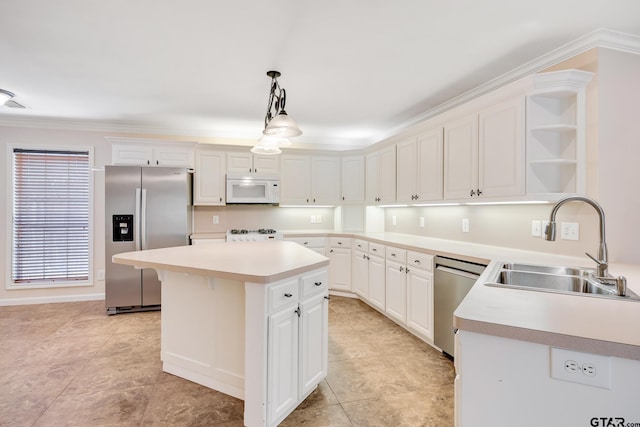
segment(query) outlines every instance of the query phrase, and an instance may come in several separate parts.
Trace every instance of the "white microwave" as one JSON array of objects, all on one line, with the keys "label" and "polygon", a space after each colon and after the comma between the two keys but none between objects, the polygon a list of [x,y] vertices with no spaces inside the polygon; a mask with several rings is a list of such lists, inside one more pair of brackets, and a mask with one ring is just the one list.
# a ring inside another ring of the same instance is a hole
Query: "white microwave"
[{"label": "white microwave", "polygon": [[270,174],[235,174],[229,173],[226,179],[226,204],[279,204],[280,192],[280,183],[278,175]]}]

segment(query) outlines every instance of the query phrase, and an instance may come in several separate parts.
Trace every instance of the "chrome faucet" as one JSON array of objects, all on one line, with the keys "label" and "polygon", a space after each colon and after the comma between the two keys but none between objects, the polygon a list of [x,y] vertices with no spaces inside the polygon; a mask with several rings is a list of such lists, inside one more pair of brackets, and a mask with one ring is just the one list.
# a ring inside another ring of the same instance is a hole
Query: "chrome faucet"
[{"label": "chrome faucet", "polygon": [[597,263],[597,275],[596,279],[604,283],[615,284],[618,295],[623,296],[626,294],[626,279],[621,276],[614,278],[608,274],[608,254],[605,235],[605,216],[604,211],[600,205],[594,200],[590,198],[581,196],[569,196],[558,201],[553,207],[550,216],[549,223],[545,230],[545,239],[549,241],[555,241],[556,235],[556,224],[555,220],[557,212],[561,206],[568,202],[577,201],[583,202],[592,206],[597,212],[599,216],[600,240],[598,251],[597,258],[585,252],[587,256]]}]

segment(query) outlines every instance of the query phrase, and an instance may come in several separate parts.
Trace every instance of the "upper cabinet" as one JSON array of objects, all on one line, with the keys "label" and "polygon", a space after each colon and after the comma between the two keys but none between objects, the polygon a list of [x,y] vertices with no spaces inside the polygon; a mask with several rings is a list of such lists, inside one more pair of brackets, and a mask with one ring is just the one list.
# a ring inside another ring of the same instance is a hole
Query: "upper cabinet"
[{"label": "upper cabinet", "polygon": [[534,92],[527,97],[527,162],[526,167],[527,193],[547,195],[551,193],[560,195],[570,193],[584,194],[586,190],[585,155],[586,103],[585,88],[593,76],[590,72],[575,70],[566,70],[555,72],[543,73],[533,76]]},{"label": "upper cabinet", "polygon": [[342,175],[341,192],[342,196],[341,198],[343,202],[364,202],[365,198],[365,160],[363,155],[359,155],[355,156],[350,156],[341,158],[342,166]]},{"label": "upper cabinet", "polygon": [[266,173],[279,174],[279,156],[254,154],[249,152],[229,152],[227,155],[227,172],[254,173]]},{"label": "upper cabinet", "polygon": [[396,199],[396,145],[366,155],[366,201],[370,203],[380,204],[387,203],[393,203]]},{"label": "upper cabinet", "polygon": [[474,113],[445,124],[444,129],[444,199],[449,200],[482,199],[501,197],[515,197],[524,195],[524,101],[523,96],[498,103]]},{"label": "upper cabinet", "polygon": [[341,166],[340,157],[292,155],[281,155],[281,172],[280,205],[336,205],[340,203],[340,178]]},{"label": "upper cabinet", "polygon": [[194,173],[194,205],[220,206],[226,204],[226,196],[225,167],[226,153],[212,150],[199,149],[196,154],[196,165]]},{"label": "upper cabinet", "polygon": [[396,183],[396,194],[398,202],[416,203],[442,199],[443,189],[443,128],[438,128],[425,132],[416,137],[396,145],[396,168],[397,172]]},{"label": "upper cabinet", "polygon": [[189,142],[182,142],[168,143],[165,141],[150,141],[137,139],[117,138],[106,138],[112,142],[112,165],[144,166],[177,167],[194,168],[194,144]]}]

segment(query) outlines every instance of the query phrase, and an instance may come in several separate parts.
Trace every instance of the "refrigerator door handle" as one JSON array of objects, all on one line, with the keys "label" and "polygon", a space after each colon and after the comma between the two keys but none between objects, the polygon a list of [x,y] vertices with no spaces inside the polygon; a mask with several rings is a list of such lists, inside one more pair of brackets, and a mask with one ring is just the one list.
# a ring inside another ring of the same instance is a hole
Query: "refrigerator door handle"
[{"label": "refrigerator door handle", "polygon": [[147,190],[143,188],[141,191],[142,192],[141,199],[141,216],[140,214],[141,222],[140,220],[141,228],[141,247],[143,250],[147,250],[146,227],[146,221],[147,199]]},{"label": "refrigerator door handle", "polygon": [[141,188],[136,188],[135,205],[134,222],[133,226],[134,230],[134,236],[135,250],[141,250],[140,227],[141,209]]}]

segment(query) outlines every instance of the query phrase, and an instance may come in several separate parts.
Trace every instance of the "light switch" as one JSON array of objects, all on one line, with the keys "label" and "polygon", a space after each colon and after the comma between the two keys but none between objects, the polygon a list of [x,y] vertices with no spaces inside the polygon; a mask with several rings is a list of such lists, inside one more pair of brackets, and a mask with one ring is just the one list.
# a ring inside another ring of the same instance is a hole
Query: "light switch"
[{"label": "light switch", "polygon": [[567,222],[561,222],[561,239],[568,240],[579,240],[579,223]]},{"label": "light switch", "polygon": [[534,237],[541,237],[542,233],[541,225],[541,221],[539,220],[532,220],[531,223],[531,235]]},{"label": "light switch", "polygon": [[470,232],[469,231],[469,219],[465,218],[463,219],[462,220],[462,231],[466,233]]},{"label": "light switch", "polygon": [[392,216],[392,225],[395,225],[393,226],[397,225],[397,218],[394,214],[394,216]]},{"label": "light switch", "polygon": [[419,227],[424,228],[425,226],[425,219],[424,217],[420,217],[419,220]]}]

